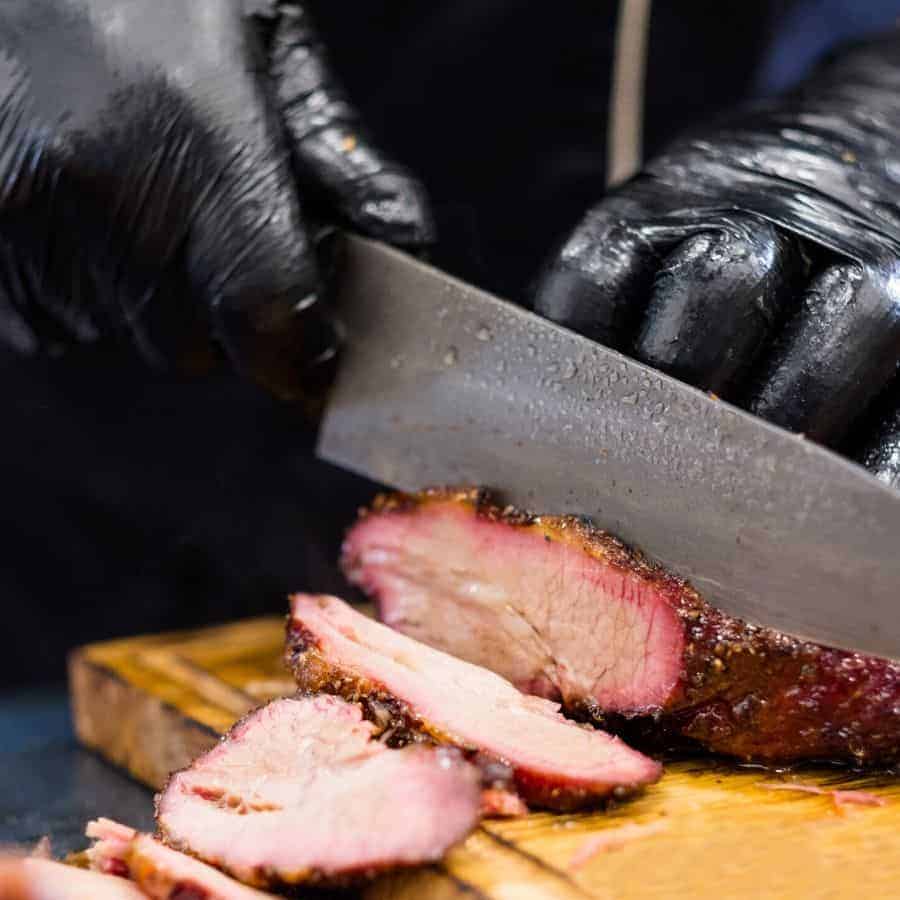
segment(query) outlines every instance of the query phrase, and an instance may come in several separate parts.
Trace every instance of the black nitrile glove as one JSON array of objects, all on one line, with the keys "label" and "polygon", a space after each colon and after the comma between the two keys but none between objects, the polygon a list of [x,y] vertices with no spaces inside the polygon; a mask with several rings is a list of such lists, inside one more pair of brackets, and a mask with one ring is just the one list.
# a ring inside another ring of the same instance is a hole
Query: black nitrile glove
[{"label": "black nitrile glove", "polygon": [[893,380],[900,357],[900,31],[837,53],[789,96],[738,112],[708,130],[687,135],[588,213],[544,273],[534,304],[540,313],[693,384],[731,400],[776,423],[836,447],[858,439],[861,418]]},{"label": "black nitrile glove", "polygon": [[418,246],[432,241],[432,223],[421,185],[372,146],[356,114],[334,82],[300,2],[221,0],[4,0],[0,12],[0,336],[24,352],[51,350],[113,334],[128,336],[147,359],[160,365],[206,366],[220,346],[238,369],[282,395],[291,395],[318,364],[334,353],[335,333],[323,308],[320,279],[303,216],[309,203],[349,226],[400,245]]}]

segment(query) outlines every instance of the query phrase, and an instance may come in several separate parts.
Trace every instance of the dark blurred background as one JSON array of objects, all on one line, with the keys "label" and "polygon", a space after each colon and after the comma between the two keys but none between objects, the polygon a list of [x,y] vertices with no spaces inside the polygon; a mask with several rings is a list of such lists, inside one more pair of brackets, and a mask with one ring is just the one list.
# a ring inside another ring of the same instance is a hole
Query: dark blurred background
[{"label": "dark blurred background", "polygon": [[[152,372],[120,351],[77,353],[62,359],[23,360],[6,353],[0,357],[2,503],[0,507],[0,582],[9,636],[0,659],[0,686],[61,680],[66,650],[85,641],[282,611],[289,589],[330,590],[341,586],[334,563],[342,532],[373,487],[312,460],[313,429],[296,413],[225,373],[193,381]],[[434,200],[441,236],[436,263],[509,298],[521,299],[550,249],[604,191],[609,80],[617,4],[566,0],[548,6],[522,0],[482,0],[418,3],[381,0],[316,0],[310,4],[337,69],[380,142],[422,176]],[[802,75],[813,60],[838,40],[866,33],[894,21],[896,2],[762,2],[743,4],[684,0],[654,3],[649,48],[644,150],[650,155],[678,131],[750,97],[780,90]]]}]

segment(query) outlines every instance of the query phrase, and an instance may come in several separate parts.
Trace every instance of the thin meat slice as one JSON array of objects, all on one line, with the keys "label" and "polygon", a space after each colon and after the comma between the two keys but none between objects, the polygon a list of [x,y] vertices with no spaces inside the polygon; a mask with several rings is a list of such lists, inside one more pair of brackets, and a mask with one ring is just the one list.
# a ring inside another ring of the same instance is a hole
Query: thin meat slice
[{"label": "thin meat slice", "polygon": [[107,819],[99,819],[89,823],[85,834],[96,842],[86,853],[92,867],[99,871],[131,878],[151,900],[171,900],[178,897],[187,900],[272,900],[273,895],[246,886],[204,863],[168,847],[153,837]]},{"label": "thin meat slice", "polygon": [[894,662],[819,646],[735,619],[710,606],[688,584],[661,569],[608,534],[572,517],[536,516],[497,506],[484,491],[464,489],[380,497],[350,530],[343,548],[343,567],[350,580],[375,599],[380,618],[390,626],[439,649],[493,669],[524,689],[561,702],[566,711],[604,723],[635,739],[670,744],[693,743],[721,753],[767,761],[818,758],[865,764],[891,763],[900,759],[900,666]]},{"label": "thin meat slice", "polygon": [[147,900],[147,895],[126,879],[77,868],[47,859],[31,858],[0,858],[0,900]]},{"label": "thin meat slice", "polygon": [[592,804],[615,791],[621,796],[659,778],[661,766],[608,734],[565,720],[554,702],[520,693],[511,683],[489,671],[444,654],[373,621],[335,597],[298,595],[292,597],[288,634],[288,661],[302,690],[331,692],[363,702],[370,716],[391,729],[395,740],[417,740],[423,735],[439,743],[453,745],[470,753],[483,765],[508,766],[518,792],[528,804],[558,809],[572,809]]},{"label": "thin meat slice", "polygon": [[341,882],[385,869],[438,860],[479,822],[480,778],[478,771],[456,755],[424,746],[395,751],[372,738],[376,727],[363,719],[361,706],[330,696],[277,700],[250,714],[233,728],[220,744],[172,778],[157,800],[157,824],[166,843],[223,870],[243,882],[257,887],[277,887],[315,881]]}]

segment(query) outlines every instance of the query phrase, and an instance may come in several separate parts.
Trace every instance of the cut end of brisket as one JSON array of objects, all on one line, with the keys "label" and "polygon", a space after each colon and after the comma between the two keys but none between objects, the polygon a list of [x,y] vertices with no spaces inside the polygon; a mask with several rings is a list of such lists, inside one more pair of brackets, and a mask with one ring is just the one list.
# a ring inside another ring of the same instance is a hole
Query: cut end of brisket
[{"label": "cut end of brisket", "polygon": [[336,597],[297,595],[292,598],[292,612],[288,627],[288,661],[302,690],[331,692],[363,703],[371,717],[407,741],[425,735],[439,743],[452,745],[472,754],[483,764],[490,761],[508,766],[518,791],[528,804],[558,809],[571,809],[590,805],[614,792],[622,796],[660,777],[660,765],[611,736],[565,719],[554,702],[520,693],[512,684],[492,672],[440,652],[365,617]]},{"label": "cut end of brisket", "polygon": [[668,574],[609,535],[571,517],[535,516],[495,505],[483,490],[433,490],[414,495],[381,496],[347,534],[342,561],[347,576],[375,600],[381,617],[389,625],[432,646],[495,670],[523,689],[559,700],[568,711],[622,726],[628,734],[670,744],[692,743],[720,753],[769,761],[822,759],[886,765],[900,760],[900,667],[897,663],[820,646],[742,622],[711,607],[686,583]]},{"label": "cut end of brisket", "polygon": [[350,580],[376,599],[380,618],[388,625],[454,655],[495,669],[526,691],[567,703],[576,698],[592,697],[603,710],[652,710],[664,707],[678,686],[685,635],[676,610],[684,585],[648,565],[617,540],[574,519],[535,517],[493,506],[482,491],[429,491],[419,497],[384,498],[351,529],[343,548],[343,567]]},{"label": "cut end of brisket", "polygon": [[423,746],[394,751],[373,739],[374,726],[363,719],[361,707],[331,696],[276,700],[246,717],[214,748],[172,779],[157,799],[157,824],[167,843],[225,871],[243,882],[261,887],[325,881],[338,883],[393,867],[434,861],[467,835],[478,822],[481,788],[478,771],[458,756]]}]

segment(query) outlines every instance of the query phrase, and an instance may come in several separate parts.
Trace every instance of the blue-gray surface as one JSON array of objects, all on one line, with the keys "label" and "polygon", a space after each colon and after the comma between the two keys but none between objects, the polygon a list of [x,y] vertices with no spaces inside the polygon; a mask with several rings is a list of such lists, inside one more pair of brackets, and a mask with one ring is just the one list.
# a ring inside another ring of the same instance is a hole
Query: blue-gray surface
[{"label": "blue-gray surface", "polygon": [[32,844],[45,835],[49,835],[56,855],[83,848],[86,842],[83,833],[86,820],[105,814],[142,829],[152,829],[152,794],[93,754],[78,747],[73,736],[65,689],[59,687],[0,695],[0,844]]}]

